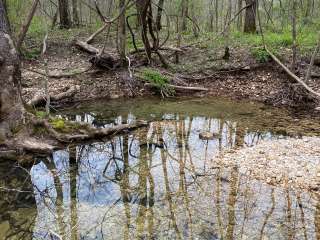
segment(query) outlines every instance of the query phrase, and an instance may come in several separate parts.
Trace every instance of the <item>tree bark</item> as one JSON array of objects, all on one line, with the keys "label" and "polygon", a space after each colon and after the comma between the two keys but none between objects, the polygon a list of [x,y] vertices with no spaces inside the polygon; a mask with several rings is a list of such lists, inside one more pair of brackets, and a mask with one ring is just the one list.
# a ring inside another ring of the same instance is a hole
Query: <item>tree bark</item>
[{"label": "tree bark", "polygon": [[10,32],[9,24],[6,11],[6,6],[4,2],[5,1],[0,0],[0,31],[9,32]]},{"label": "tree bark", "polygon": [[159,32],[162,28],[161,22],[163,9],[164,4],[164,0],[159,0],[158,5],[157,15],[156,20],[156,27]]},{"label": "tree bark", "polygon": [[67,28],[67,29],[71,27],[71,23],[69,11],[69,7],[68,0],[59,0],[59,6],[60,24],[60,28]]},{"label": "tree bark", "polygon": [[244,32],[247,33],[255,33],[256,31],[256,18],[257,4],[257,0],[244,0],[246,1],[246,5],[250,7],[247,7],[246,10],[245,15]]},{"label": "tree bark", "polygon": [[73,24],[74,26],[78,26],[79,25],[79,21],[78,6],[78,0],[72,0],[72,8]]},{"label": "tree bark", "polygon": [[[241,31],[242,29],[242,18],[243,20],[242,15],[242,13],[240,13],[237,20],[237,25],[238,31]],[[244,0],[238,0],[238,10],[239,12],[242,8],[242,1]]]},{"label": "tree bark", "polygon": [[296,22],[297,12],[297,4],[296,0],[293,0],[292,3],[292,38],[293,42],[292,49],[292,69],[295,69],[297,60],[297,26]]},{"label": "tree bark", "polygon": [[148,10],[151,4],[151,0],[137,0],[136,2],[139,21],[139,25],[141,26],[141,31],[142,39],[147,57],[150,64],[151,60],[152,51],[151,46],[148,37],[148,25],[147,18],[151,16],[148,16]]},{"label": "tree bark", "polygon": [[123,12],[123,8],[125,8],[126,2],[125,0],[120,0],[119,3],[119,10],[121,14],[119,18],[119,22],[118,37],[118,44],[121,63],[123,66],[125,65],[127,61],[126,56],[126,15],[125,17],[126,13],[125,9]]},{"label": "tree bark", "polygon": [[181,29],[182,31],[186,31],[187,29],[187,24],[188,8],[188,0],[182,0],[181,5]]},{"label": "tree bark", "polygon": [[0,69],[0,82],[1,86],[0,93],[0,143],[3,142],[8,138],[12,136],[12,131],[22,122],[24,113],[24,108],[22,100],[20,94],[20,81],[21,77],[20,66],[20,60],[19,58],[13,42],[9,34],[9,25],[4,7],[3,0],[0,0]]}]

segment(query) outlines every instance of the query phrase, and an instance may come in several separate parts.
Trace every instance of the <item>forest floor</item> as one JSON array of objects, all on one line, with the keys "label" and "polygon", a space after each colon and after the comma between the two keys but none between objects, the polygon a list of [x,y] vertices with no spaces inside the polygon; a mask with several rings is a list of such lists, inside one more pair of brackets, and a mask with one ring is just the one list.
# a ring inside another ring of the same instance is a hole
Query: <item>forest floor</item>
[{"label": "forest floor", "polygon": [[[163,53],[170,65],[170,69],[164,69],[157,60],[150,66],[166,76],[170,77],[175,85],[209,88],[208,91],[199,92],[189,91],[175,92],[179,96],[220,96],[235,99],[246,99],[265,103],[276,106],[293,107],[299,107],[303,109],[315,109],[319,108],[319,102],[311,97],[295,82],[271,60],[261,63],[247,46],[234,46],[230,48],[231,58],[227,61],[222,59],[225,50],[221,47],[211,47],[205,44],[200,44],[190,47],[186,47],[180,55],[180,64],[174,64],[174,54],[168,51]],[[49,78],[49,91],[53,95],[66,91],[72,86],[77,85],[80,89],[71,101],[86,101],[101,98],[108,98],[112,99],[126,97],[124,98],[157,94],[136,77],[130,78],[127,68],[112,71],[102,70],[94,70],[67,78]],[[48,45],[48,67],[50,73],[57,74],[64,72],[73,72],[90,68],[89,60],[91,56],[82,52],[65,39],[51,41]],[[27,101],[36,95],[43,94],[45,77],[29,70],[45,71],[43,60],[39,59],[25,60],[23,64],[23,97]],[[312,74],[312,78],[306,83],[316,91],[320,92],[320,67],[314,66]],[[303,77],[308,66],[308,58],[301,57],[295,72],[298,76]],[[131,57],[133,71],[146,68],[140,64],[143,56],[133,55]],[[290,49],[282,48],[281,56],[290,56]],[[115,48],[111,46],[105,52],[116,54]],[[102,44],[98,42],[95,46],[101,48]],[[284,58],[288,66],[291,60]]]},{"label": "forest floor", "polygon": [[259,180],[264,181],[271,185],[278,185],[286,187],[292,187],[304,190],[319,192],[320,188],[320,139],[315,137],[305,137],[301,139],[285,139],[269,141],[264,141],[253,147],[236,150],[230,150],[213,160],[213,168],[219,168],[223,166],[228,167],[237,167],[241,173]]}]

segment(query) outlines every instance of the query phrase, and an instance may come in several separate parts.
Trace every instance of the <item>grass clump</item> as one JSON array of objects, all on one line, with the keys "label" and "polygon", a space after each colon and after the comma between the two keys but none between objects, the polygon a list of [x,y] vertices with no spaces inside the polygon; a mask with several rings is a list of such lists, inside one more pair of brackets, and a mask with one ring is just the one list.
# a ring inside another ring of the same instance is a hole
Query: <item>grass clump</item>
[{"label": "grass clump", "polygon": [[36,111],[35,115],[39,118],[43,119],[47,116],[46,112],[42,111]]},{"label": "grass clump", "polygon": [[41,54],[41,50],[39,49],[34,48],[32,49],[27,49],[29,50],[24,49],[22,52],[24,58],[28,60],[34,60],[39,58]]},{"label": "grass clump", "polygon": [[175,93],[174,89],[170,86],[169,87],[170,81],[170,79],[166,76],[165,76],[158,71],[148,68],[146,68],[142,70],[140,77],[145,81],[151,84],[159,90],[162,96],[173,96]]},{"label": "grass clump", "polygon": [[271,60],[270,54],[263,48],[253,48],[252,50],[251,48],[251,53],[256,60],[261,63],[265,63]]}]

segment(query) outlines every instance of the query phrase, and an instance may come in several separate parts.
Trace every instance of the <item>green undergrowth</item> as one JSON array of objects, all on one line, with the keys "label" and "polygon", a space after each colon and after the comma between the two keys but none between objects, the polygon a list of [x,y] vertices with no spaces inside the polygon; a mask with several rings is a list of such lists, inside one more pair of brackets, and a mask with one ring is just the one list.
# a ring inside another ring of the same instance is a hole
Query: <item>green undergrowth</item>
[{"label": "green undergrowth", "polygon": [[158,89],[163,96],[173,96],[175,93],[174,89],[168,85],[171,83],[169,78],[158,71],[150,68],[144,68],[144,70],[143,68],[139,74],[139,77],[143,80],[149,83],[157,89]]},{"label": "green undergrowth", "polygon": [[257,47],[259,48],[252,48],[250,51],[252,55],[257,61],[261,63],[265,63],[271,60],[271,57],[269,53],[262,47]]}]

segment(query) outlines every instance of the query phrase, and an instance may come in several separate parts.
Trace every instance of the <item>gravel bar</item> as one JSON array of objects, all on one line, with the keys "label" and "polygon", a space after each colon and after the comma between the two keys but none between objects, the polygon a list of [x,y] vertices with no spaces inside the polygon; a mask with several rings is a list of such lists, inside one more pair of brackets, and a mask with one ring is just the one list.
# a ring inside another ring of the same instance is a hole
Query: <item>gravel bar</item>
[{"label": "gravel bar", "polygon": [[238,167],[240,172],[241,173],[266,182],[271,185],[275,185],[288,187],[298,188],[309,191],[320,192],[320,138],[312,137],[304,137],[300,139],[293,139],[293,138],[268,141],[263,141],[259,144],[253,147],[244,148],[237,150],[232,150],[223,153],[218,157],[213,160],[213,168],[230,167]]}]

